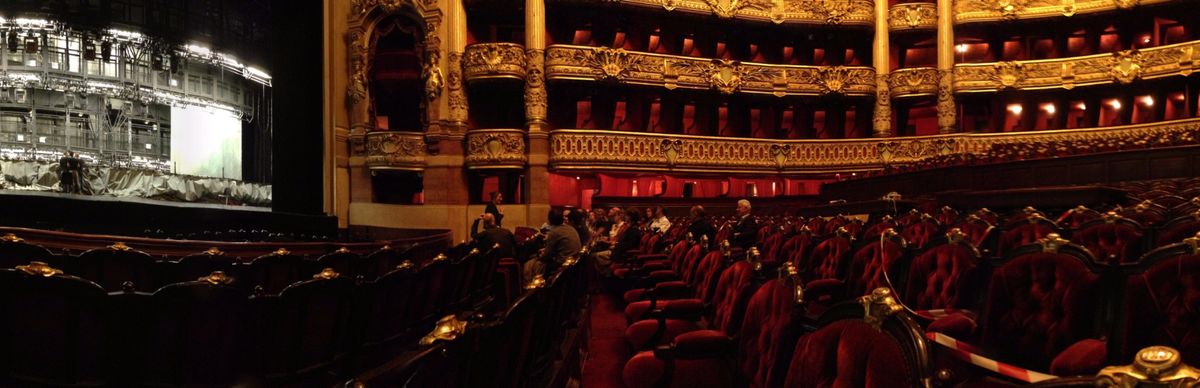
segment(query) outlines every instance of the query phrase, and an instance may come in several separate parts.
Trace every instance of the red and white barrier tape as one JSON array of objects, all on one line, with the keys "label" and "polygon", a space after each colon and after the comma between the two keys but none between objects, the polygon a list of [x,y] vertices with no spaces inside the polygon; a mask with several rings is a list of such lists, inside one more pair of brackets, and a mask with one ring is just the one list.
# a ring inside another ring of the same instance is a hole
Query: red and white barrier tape
[{"label": "red and white barrier tape", "polygon": [[931,332],[925,334],[928,339],[947,348],[952,354],[974,365],[1021,381],[1032,383],[1058,378],[1055,376],[1025,369],[1001,362],[979,355],[979,349],[974,346],[940,333]]}]

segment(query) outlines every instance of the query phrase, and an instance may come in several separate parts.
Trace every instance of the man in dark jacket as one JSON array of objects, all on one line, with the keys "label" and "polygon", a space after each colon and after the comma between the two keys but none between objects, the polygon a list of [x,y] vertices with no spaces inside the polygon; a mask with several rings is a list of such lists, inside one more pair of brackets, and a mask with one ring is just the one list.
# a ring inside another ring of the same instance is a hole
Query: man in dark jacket
[{"label": "man in dark jacket", "polygon": [[514,236],[512,232],[496,225],[493,214],[485,213],[479,217],[484,225],[484,230],[474,235],[473,239],[476,243],[476,247],[482,252],[487,252],[487,250],[498,244],[497,253],[497,258],[515,258],[515,248],[517,244]]},{"label": "man in dark jacket", "polygon": [[548,222],[551,229],[546,233],[545,242],[542,254],[537,259],[526,261],[524,269],[526,284],[537,275],[542,275],[556,268],[570,256],[579,253],[581,246],[578,234],[574,228],[564,223],[564,218],[561,212],[552,209],[548,215]]},{"label": "man in dark jacket", "polygon": [[751,214],[751,204],[747,199],[738,200],[737,209],[738,220],[732,231],[732,245],[748,250],[757,242],[758,226],[756,221]]},{"label": "man in dark jacket", "polygon": [[707,237],[710,247],[704,247],[709,248],[715,244],[716,229],[706,215],[705,209],[701,205],[696,205],[691,208],[691,222],[688,227],[688,231],[691,235],[692,240],[697,243],[701,242],[703,237]]},{"label": "man in dark jacket", "polygon": [[626,221],[614,239],[615,242],[609,250],[597,252],[594,257],[597,268],[601,273],[606,275],[611,273],[611,264],[615,261],[623,261],[628,259],[627,254],[629,250],[637,249],[641,242],[642,232],[637,226],[640,216],[635,208],[625,212]]}]

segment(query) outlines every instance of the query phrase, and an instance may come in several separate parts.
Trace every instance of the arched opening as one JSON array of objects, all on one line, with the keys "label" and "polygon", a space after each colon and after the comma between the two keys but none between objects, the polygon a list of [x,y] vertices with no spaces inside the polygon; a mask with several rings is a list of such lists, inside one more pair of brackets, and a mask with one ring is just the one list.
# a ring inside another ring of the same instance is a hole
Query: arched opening
[{"label": "arched opening", "polygon": [[373,123],[376,130],[389,130],[415,132],[422,132],[425,126],[425,100],[423,96],[422,65],[425,61],[425,57],[420,24],[410,18],[402,16],[393,16],[380,22],[373,39],[374,54],[370,68],[370,76]]}]

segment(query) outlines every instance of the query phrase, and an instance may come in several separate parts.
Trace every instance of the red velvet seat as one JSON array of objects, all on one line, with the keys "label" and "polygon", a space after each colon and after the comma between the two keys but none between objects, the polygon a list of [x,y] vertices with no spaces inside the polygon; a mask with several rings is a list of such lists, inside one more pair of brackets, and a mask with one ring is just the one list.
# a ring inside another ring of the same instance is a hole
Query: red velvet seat
[{"label": "red velvet seat", "polygon": [[947,206],[943,206],[937,214],[934,215],[935,220],[940,224],[945,225],[953,225],[959,222],[959,212]]},{"label": "red velvet seat", "polygon": [[95,282],[109,291],[123,290],[125,283],[132,284],[133,288],[140,291],[152,292],[162,285],[159,278],[155,259],[146,253],[132,249],[121,242],[108,247],[93,249],[82,253],[74,262],[73,273],[81,277]]},{"label": "red velvet seat", "polygon": [[753,280],[756,265],[744,260],[740,260],[730,265],[720,276],[712,299],[713,309],[712,319],[709,324],[710,328],[730,334],[736,333],[740,328],[745,312],[746,305],[757,287]]},{"label": "red velvet seat", "polygon": [[763,264],[769,267],[775,267],[782,261],[781,256],[782,248],[784,241],[784,236],[782,232],[774,232],[769,235],[769,237],[765,238],[761,245],[762,261]]},{"label": "red velvet seat", "polygon": [[1103,215],[1099,212],[1082,205],[1076,207],[1063,213],[1056,221],[1056,222],[1060,227],[1070,229],[1077,229],[1085,223],[1094,220],[1101,219]]},{"label": "red velvet seat", "polygon": [[26,242],[22,239],[12,234],[6,234],[0,238],[0,268],[13,268],[18,265],[25,265],[32,261],[36,261],[54,264],[52,259],[54,255],[44,247]]},{"label": "red velvet seat", "polygon": [[322,371],[340,359],[347,350],[350,316],[354,300],[353,296],[354,282],[335,273],[327,273],[321,276],[290,285],[277,295],[254,295],[249,302],[249,321],[248,366],[269,379],[277,382],[271,385],[282,385],[284,381],[303,381],[312,379],[315,373]]},{"label": "red velvet seat", "polygon": [[[982,348],[1001,361],[1008,362],[1021,367],[1058,374],[1095,373],[1101,365],[1079,365],[1073,361],[1096,358],[1092,355],[1067,350],[1077,344],[1095,337],[1104,294],[1098,289],[1099,277],[1091,266],[1094,260],[1085,248],[1063,240],[1055,234],[1034,244],[1013,251],[1011,257],[993,272],[986,302],[985,311],[980,323]],[[1055,364],[1074,366],[1066,370],[1056,370],[1050,367],[1053,360]],[[1071,350],[1096,350],[1088,347],[1075,347]]]},{"label": "red velvet seat", "polygon": [[1145,270],[1129,277],[1126,284],[1124,300],[1124,310],[1125,328],[1119,356],[1125,358],[1142,348],[1153,345],[1169,346],[1180,350],[1186,363],[1200,366],[1200,249],[1200,233],[1180,243],[1162,247],[1147,254],[1142,266]]},{"label": "red velvet seat", "polygon": [[[976,324],[970,309],[974,308],[975,301],[985,290],[987,280],[981,279],[979,268],[980,254],[978,250],[967,242],[965,234],[953,228],[945,237],[941,238],[930,248],[915,258],[910,266],[906,286],[906,292],[902,293],[908,307],[918,311],[918,315],[927,314],[931,320],[926,329],[930,331],[942,332],[958,338],[967,338],[975,332]],[[934,316],[926,312],[930,310],[942,310],[941,316]]]},{"label": "red velvet seat", "polygon": [[977,217],[992,225],[996,225],[1000,223],[1000,218],[998,214],[991,210],[987,208],[981,208],[970,214]]},{"label": "red velvet seat", "polygon": [[797,266],[808,257],[815,244],[812,236],[810,232],[806,227],[802,227],[801,231],[787,240],[781,247],[781,253],[785,256],[787,261]]},{"label": "red velvet seat", "polygon": [[864,239],[876,238],[886,230],[889,229],[895,229],[897,225],[890,216],[884,216],[879,220],[878,220],[869,227],[864,230],[861,236]]},{"label": "red velvet seat", "polygon": [[1118,208],[1114,210],[1120,216],[1131,219],[1146,227],[1157,227],[1166,221],[1165,208],[1149,200],[1146,200],[1132,207]]},{"label": "red velvet seat", "polygon": [[681,335],[670,345],[647,351],[640,352],[627,362],[622,373],[623,381],[626,388],[661,388],[666,387],[683,388],[729,387],[734,385],[734,370],[731,359],[734,347],[730,339],[722,333],[709,330],[701,330]]},{"label": "red velvet seat", "polygon": [[1037,214],[1031,214],[1024,218],[1007,225],[1005,231],[999,236],[998,255],[1004,255],[1015,248],[1034,243],[1052,233],[1058,233],[1058,227],[1053,222]]},{"label": "red velvet seat", "polygon": [[817,244],[809,257],[798,266],[802,278],[807,282],[823,279],[839,279],[844,271],[844,263],[851,249],[851,240],[843,230],[840,234],[836,235]]},{"label": "red velvet seat", "polygon": [[[797,307],[796,283],[799,278],[776,278],[766,282],[752,295],[747,305],[743,323],[737,337],[739,341],[737,352],[739,371],[750,387],[771,387],[780,385],[794,346],[795,337],[790,336],[790,331],[794,331],[792,317]],[[773,375],[777,380],[770,380]]]},{"label": "red velvet seat", "polygon": [[243,287],[261,287],[263,293],[272,294],[278,293],[291,284],[304,279],[302,275],[302,257],[291,253],[285,249],[280,249],[272,253],[255,258],[246,265],[242,265],[235,274],[235,278],[239,278],[239,284]]},{"label": "red velvet seat", "polygon": [[1155,245],[1160,247],[1172,244],[1194,235],[1200,231],[1200,210],[1190,214],[1173,219],[1162,226],[1157,235],[1155,241]]},{"label": "red velvet seat", "polygon": [[246,327],[243,323],[247,309],[247,296],[243,290],[233,287],[222,279],[235,283],[236,279],[209,276],[201,280],[171,284],[160,288],[145,300],[135,323],[146,330],[132,336],[138,357],[134,364],[139,366],[135,372],[147,386],[233,386],[241,376],[242,367],[239,358],[246,350],[242,346]]},{"label": "red velvet seat", "polygon": [[991,254],[987,242],[995,236],[993,225],[973,215],[962,222],[954,226],[962,231],[966,236],[966,241],[979,249],[984,256]]},{"label": "red velvet seat", "polygon": [[1141,225],[1131,220],[1120,217],[1111,212],[1102,219],[1091,221],[1082,225],[1072,236],[1073,240],[1087,248],[1102,263],[1117,265],[1136,261],[1144,251],[1142,239],[1144,234]]},{"label": "red velvet seat", "polygon": [[844,292],[846,296],[851,297],[864,295],[872,290],[882,287],[897,287],[902,289],[904,279],[900,279],[898,272],[900,266],[906,264],[907,242],[893,229],[887,229],[881,232],[882,240],[877,236],[869,241],[854,253],[848,265]]},{"label": "red velvet seat", "polygon": [[910,247],[917,250],[924,249],[937,235],[940,229],[940,225],[927,214],[922,214],[921,220],[913,222],[904,227],[900,231],[901,236],[908,242]]}]

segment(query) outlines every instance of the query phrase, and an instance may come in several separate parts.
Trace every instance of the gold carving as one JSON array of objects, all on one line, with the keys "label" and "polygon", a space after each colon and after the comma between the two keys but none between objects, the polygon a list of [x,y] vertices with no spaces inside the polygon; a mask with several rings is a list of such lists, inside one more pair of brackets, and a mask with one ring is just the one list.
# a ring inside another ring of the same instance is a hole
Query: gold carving
[{"label": "gold carving", "polygon": [[284,248],[280,248],[275,251],[271,254],[274,255],[279,256],[288,255],[291,253],[288,249]]},{"label": "gold carving", "polygon": [[527,61],[525,49],[520,45],[512,43],[482,43],[470,45],[466,47],[463,60],[464,76],[467,81],[472,81],[477,79],[500,78],[524,79],[526,77]]},{"label": "gold carving", "polygon": [[[1183,239],[1183,243],[1190,247],[1193,255],[1200,254],[1200,231],[1195,236]],[[1200,211],[1197,212],[1198,217],[1200,217]]]},{"label": "gold carving", "polygon": [[448,256],[443,253],[439,253],[439,254],[435,256],[432,260],[434,262],[439,262],[448,260]]},{"label": "gold carving", "polygon": [[[424,39],[417,44],[423,53],[421,67],[424,93],[426,101],[433,101],[440,95],[443,82],[440,59],[441,55],[441,42],[438,34],[441,27],[441,11],[436,0],[352,0],[348,17],[348,38],[349,81],[347,85],[347,102],[349,106],[351,136],[349,140],[352,155],[361,156],[366,152],[362,135],[374,128],[374,121],[371,117],[372,96],[369,87],[369,69],[373,60],[370,44],[374,38],[373,34],[381,30],[377,25],[397,13],[414,14],[423,25]],[[434,116],[437,108],[436,104],[423,104],[423,118]]]},{"label": "gold carving", "polygon": [[1043,247],[1043,252],[1052,253],[1057,253],[1059,249],[1063,246],[1070,244],[1070,241],[1063,239],[1058,233],[1050,233],[1044,238],[1038,240],[1037,243]]},{"label": "gold carving", "polygon": [[878,329],[886,319],[895,314],[904,311],[904,307],[897,301],[889,288],[883,287],[874,289],[871,294],[860,297],[858,301],[864,307],[864,321]]},{"label": "gold carving", "polygon": [[1181,353],[1173,348],[1165,346],[1150,346],[1139,351],[1136,355],[1132,365],[1106,367],[1098,373],[1096,383],[1096,387],[1110,387],[1131,388],[1143,386],[1179,387],[1179,388],[1200,386],[1200,370],[1183,363]]},{"label": "gold carving", "polygon": [[196,280],[216,285],[226,285],[231,284],[234,280],[233,278],[228,276],[222,271],[215,271],[210,274],[199,278]]},{"label": "gold carving", "polygon": [[1025,76],[1022,63],[1017,62],[1008,61],[997,63],[993,65],[994,71],[993,80],[998,84],[1001,89],[1008,88],[1012,88],[1019,84]]},{"label": "gold carving", "polygon": [[450,111],[450,120],[456,123],[465,123],[467,119],[468,109],[468,101],[463,88],[462,75],[462,53],[452,52],[448,54],[448,70],[446,81],[446,87],[448,94],[448,104]]},{"label": "gold carving", "polygon": [[467,146],[467,155],[464,162],[471,168],[504,168],[523,167],[527,161],[525,136],[523,131],[514,129],[495,129],[491,130],[473,130],[468,132],[466,140]]},{"label": "gold carving", "polygon": [[110,249],[116,251],[130,251],[133,249],[124,243],[118,241],[107,247]]},{"label": "gold carving", "polygon": [[954,4],[955,22],[961,24],[967,23],[990,22],[1002,20],[1059,17],[1071,17],[1078,14],[1108,12],[1120,10],[1125,10],[1142,5],[1167,3],[1175,0],[956,0]]},{"label": "gold carving", "polygon": [[1141,75],[1143,58],[1141,54],[1137,49],[1113,52],[1112,67],[1111,73],[1114,80],[1122,84],[1127,84],[1132,82]]},{"label": "gold carving", "polygon": [[407,270],[411,269],[415,267],[415,264],[410,260],[404,260],[399,264],[397,265],[396,269],[401,270]]},{"label": "gold carving", "polygon": [[669,167],[674,167],[677,159],[681,150],[682,144],[682,140],[677,140],[663,139],[660,144],[660,148],[663,154],[666,158],[668,168]]},{"label": "gold carving", "polygon": [[38,261],[33,261],[26,265],[19,265],[14,268],[30,275],[47,277],[51,277],[55,275],[63,274],[63,271],[50,266],[46,263]]},{"label": "gold carving", "polygon": [[348,86],[347,95],[351,103],[356,103],[365,99],[368,95],[367,86],[367,82],[369,62],[369,51],[367,39],[361,31],[355,31],[348,35],[349,52],[351,65],[350,68],[351,72],[350,83]]},{"label": "gold carving", "polygon": [[890,104],[891,96],[894,91],[889,84],[889,78],[895,75],[881,74],[877,74],[876,79],[876,100],[873,115],[873,133],[874,137],[888,137],[893,135],[891,125],[892,117],[892,112]]},{"label": "gold carving", "polygon": [[343,246],[334,251],[336,252],[334,253],[343,254],[350,253],[350,251],[347,247]]},{"label": "gold carving", "polygon": [[939,133],[946,134],[955,132],[957,124],[957,108],[953,93],[955,89],[954,78],[954,74],[948,69],[946,70],[938,70],[939,81],[938,82],[937,105],[938,125]]},{"label": "gold carving", "polygon": [[547,116],[547,94],[544,81],[545,63],[545,54],[544,50],[534,49],[528,49],[525,54],[527,58],[526,61],[528,67],[524,93],[527,120],[532,123],[539,122],[544,122]]},{"label": "gold carving", "polygon": [[[1200,144],[1200,119],[1185,119],[1158,123],[1096,128],[989,134],[957,133],[931,136],[876,139],[802,140],[781,140],[715,137],[590,130],[557,130],[550,133],[550,162],[553,168],[570,169],[659,170],[669,168],[680,171],[780,173],[856,171],[877,170],[886,165],[911,165],[932,163],[940,160],[970,158],[982,160],[1015,160],[1089,154],[1109,150],[1151,147],[1157,145]],[[783,169],[777,164],[778,153],[772,154],[771,145],[789,145]],[[675,153],[669,163],[664,141],[668,142]]]},{"label": "gold carving", "polygon": [[791,95],[821,95],[833,92],[851,96],[868,96],[876,93],[875,69],[868,67],[837,67],[774,65],[628,51],[621,49],[598,48],[581,46],[553,45],[546,49],[546,78],[561,80],[609,80],[630,84],[662,86],[666,88],[713,89],[723,93],[756,93],[780,96]]},{"label": "gold carving", "polygon": [[11,233],[7,233],[2,236],[0,236],[0,241],[2,241],[10,243],[20,243],[24,242],[24,240]]},{"label": "gold carving", "polygon": [[204,250],[204,254],[211,256],[217,256],[224,255],[224,252],[219,249],[220,248],[215,247],[211,247],[205,251]]},{"label": "gold carving", "polygon": [[340,276],[340,274],[331,268],[324,268],[319,272],[311,277],[314,279],[319,279],[328,280],[336,278]]},{"label": "gold carving", "polygon": [[467,322],[459,320],[455,315],[447,315],[439,320],[432,332],[420,339],[419,343],[424,346],[431,345],[438,341],[452,341],[465,332],[467,327]]},{"label": "gold carving", "polygon": [[791,146],[787,144],[774,144],[770,146],[770,152],[776,164],[778,169],[783,169],[786,165],[787,160],[791,150]]},{"label": "gold carving", "polygon": [[391,132],[372,132],[365,135],[366,149],[365,164],[371,168],[390,168],[414,170],[423,170],[425,166],[425,145],[424,136],[419,133]]},{"label": "gold carving", "polygon": [[891,72],[887,80],[888,84],[888,90],[893,98],[903,97],[937,95],[940,76],[936,68],[906,68],[896,70]]},{"label": "gold carving", "polygon": [[837,25],[874,26],[873,0],[787,0],[783,1],[763,0],[553,0],[561,2],[590,3],[615,3],[621,6],[678,12],[700,15],[713,15],[723,18],[778,24],[811,25]]},{"label": "gold carving", "polygon": [[945,234],[949,242],[953,244],[962,243],[960,242],[966,241],[966,234],[959,228],[953,228]]},{"label": "gold carving", "polygon": [[935,3],[904,3],[891,6],[889,10],[889,26],[891,30],[935,29],[937,24],[937,9]]},{"label": "gold carving", "polygon": [[546,285],[546,280],[542,274],[536,274],[530,281],[529,283],[525,285],[524,289],[529,290],[544,288]]}]

